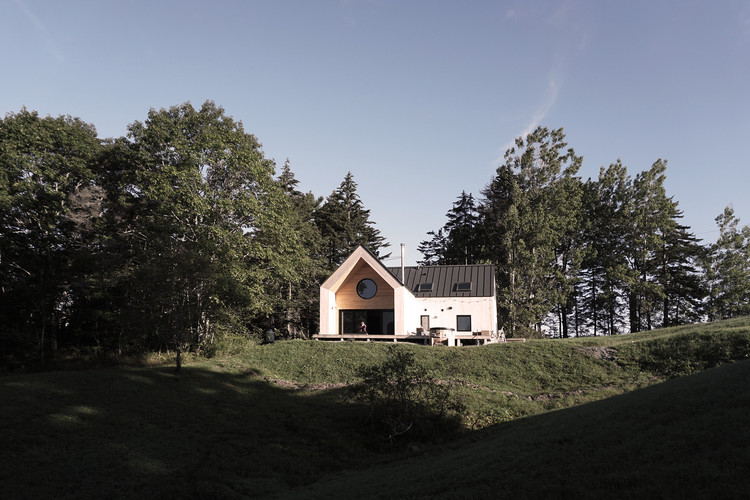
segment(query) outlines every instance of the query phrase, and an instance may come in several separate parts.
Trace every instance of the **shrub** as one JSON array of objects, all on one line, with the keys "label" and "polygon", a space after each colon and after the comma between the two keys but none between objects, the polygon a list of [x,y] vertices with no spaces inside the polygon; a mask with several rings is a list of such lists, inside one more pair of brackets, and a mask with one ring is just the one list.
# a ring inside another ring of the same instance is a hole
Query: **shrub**
[{"label": "shrub", "polygon": [[460,427],[461,417],[465,409],[462,403],[452,395],[450,386],[431,377],[425,367],[416,361],[413,352],[390,345],[385,359],[382,363],[369,366],[364,364],[358,368],[357,372],[362,381],[352,387],[350,395],[356,400],[365,403],[369,408],[369,420],[376,432],[384,436],[389,442],[415,440],[429,440],[437,436],[455,433]]}]

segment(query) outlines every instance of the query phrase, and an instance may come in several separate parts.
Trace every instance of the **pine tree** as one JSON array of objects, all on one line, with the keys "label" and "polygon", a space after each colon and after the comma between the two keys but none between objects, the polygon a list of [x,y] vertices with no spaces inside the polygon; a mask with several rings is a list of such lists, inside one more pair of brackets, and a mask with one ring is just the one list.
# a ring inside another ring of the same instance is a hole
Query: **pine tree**
[{"label": "pine tree", "polygon": [[370,210],[366,209],[357,192],[357,185],[351,172],[348,172],[340,186],[329,195],[323,204],[315,213],[315,222],[322,235],[324,244],[323,252],[326,257],[330,270],[338,267],[358,245],[362,245],[380,259],[389,257],[390,253],[384,255],[380,252],[389,245],[370,219]]},{"label": "pine tree", "polygon": [[[655,255],[656,274],[655,278],[661,287],[663,295],[661,306],[662,322],[662,327],[698,322],[704,317],[705,308],[704,301],[708,294],[700,265],[705,259],[706,249],[699,244],[699,239],[692,234],[687,226],[676,223],[663,236],[662,248]],[[675,203],[672,219],[676,221],[682,217],[682,212],[676,209]]]},{"label": "pine tree", "polygon": [[302,250],[289,265],[296,271],[284,282],[280,283],[280,301],[275,310],[272,326],[277,327],[282,337],[297,338],[307,338],[316,331],[319,319],[319,286],[328,274],[323,248],[323,241],[320,232],[314,223],[314,213],[321,206],[322,198],[315,197],[312,192],[304,193],[297,189],[299,182],[292,171],[289,159],[287,159],[278,177],[278,183],[288,199],[292,210],[289,230],[299,235],[299,242]]},{"label": "pine tree", "polygon": [[710,254],[707,265],[707,278],[710,286],[709,313],[709,320],[717,320],[750,314],[750,226],[739,227],[740,220],[735,216],[731,205],[725,208],[723,213],[716,218],[720,233],[719,238],[710,248]]},{"label": "pine tree", "polygon": [[445,264],[474,264],[480,262],[482,248],[479,227],[479,212],[472,194],[463,191],[451,209],[446,215],[447,219],[444,229],[446,236],[446,246],[443,260]]},{"label": "pine tree", "polygon": [[619,333],[624,325],[624,288],[630,277],[625,253],[632,199],[632,183],[625,166],[619,160],[606,168],[602,167],[597,181],[589,181],[584,186],[584,218],[587,237],[584,244],[584,256],[581,269],[580,305],[588,327],[593,335],[608,335]]},{"label": "pine tree", "polygon": [[446,244],[446,238],[443,232],[443,228],[440,228],[437,232],[433,231],[428,231],[427,234],[430,238],[429,240],[423,240],[418,246],[418,251],[423,255],[423,259],[417,263],[422,266],[426,266],[441,265],[445,263],[444,259]]},{"label": "pine tree", "polygon": [[418,249],[424,257],[420,265],[473,264],[481,262],[483,248],[478,207],[473,195],[463,191],[446,214],[447,221],[445,225],[437,231],[430,231],[426,234],[432,238],[420,242]]}]

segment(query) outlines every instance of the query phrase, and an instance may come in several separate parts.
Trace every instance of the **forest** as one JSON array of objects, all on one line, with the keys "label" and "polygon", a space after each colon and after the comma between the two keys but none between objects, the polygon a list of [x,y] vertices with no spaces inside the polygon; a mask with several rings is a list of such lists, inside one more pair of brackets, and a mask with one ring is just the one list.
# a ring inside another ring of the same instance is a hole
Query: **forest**
[{"label": "forest", "polygon": [[[129,124],[125,138],[98,139],[95,127],[71,116],[49,117],[25,109],[7,114],[0,124],[0,367],[47,366],[61,350],[115,357],[167,350],[180,354],[188,350],[210,355],[237,339],[258,338],[271,327],[280,338],[307,338],[317,330],[319,285],[360,243],[381,258],[388,257],[386,243],[357,193],[357,185],[351,172],[327,197],[301,191],[288,159],[280,169],[263,154],[259,140],[211,100],[196,109],[189,103],[148,112],[146,119]],[[567,146],[563,129],[540,128],[517,140],[477,199],[463,191],[446,215],[447,222],[420,244],[421,265],[494,263],[497,275],[499,322],[508,336],[561,336],[608,335],[750,314],[750,227],[741,226],[730,205],[716,219],[720,235],[715,243],[704,245],[682,223],[678,203],[665,193],[666,161],[660,159],[632,179],[621,161],[602,168],[598,179],[583,180],[576,175],[583,159]]]}]

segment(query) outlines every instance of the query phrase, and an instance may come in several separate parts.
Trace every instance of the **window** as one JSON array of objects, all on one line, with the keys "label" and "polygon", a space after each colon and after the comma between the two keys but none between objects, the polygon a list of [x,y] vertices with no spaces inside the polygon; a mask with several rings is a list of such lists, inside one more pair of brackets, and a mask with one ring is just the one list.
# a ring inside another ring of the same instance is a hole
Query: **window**
[{"label": "window", "polygon": [[420,283],[418,287],[418,292],[431,292],[433,284],[431,283]]},{"label": "window", "polygon": [[456,291],[459,292],[470,292],[471,290],[471,282],[458,282],[456,285]]},{"label": "window", "polygon": [[377,285],[373,280],[369,279],[363,279],[358,283],[357,288],[357,293],[361,298],[365,299],[369,299],[375,296],[377,292]]},{"label": "window", "polygon": [[471,322],[471,315],[457,315],[457,326],[456,331],[472,331]]},{"label": "window", "polygon": [[365,322],[366,328],[368,334],[394,334],[394,310],[340,310],[339,334],[353,334],[360,333],[360,328],[361,322]]}]

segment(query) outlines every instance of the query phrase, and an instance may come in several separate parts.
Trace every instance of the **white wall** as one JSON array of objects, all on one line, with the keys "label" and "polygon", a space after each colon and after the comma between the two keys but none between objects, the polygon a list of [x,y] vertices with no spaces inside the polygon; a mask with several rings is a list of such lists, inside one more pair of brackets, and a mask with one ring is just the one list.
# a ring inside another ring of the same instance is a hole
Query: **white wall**
[{"label": "white wall", "polygon": [[430,315],[430,328],[440,327],[457,329],[456,315],[470,315],[472,331],[488,330],[492,332],[497,331],[497,322],[496,303],[494,297],[444,297],[442,298],[416,298],[417,308],[414,320],[416,326],[409,331],[414,331],[420,326],[420,315]]},{"label": "white wall", "polygon": [[330,290],[320,287],[320,317],[319,334],[337,334],[337,310],[336,306],[335,293]]},{"label": "white wall", "polygon": [[415,333],[416,329],[419,325],[419,310],[418,299],[403,286],[395,290],[395,315],[399,316],[399,304],[402,304],[402,321],[399,326],[398,319],[395,326],[399,327],[402,324],[401,328],[395,331],[396,334],[406,334]]}]

